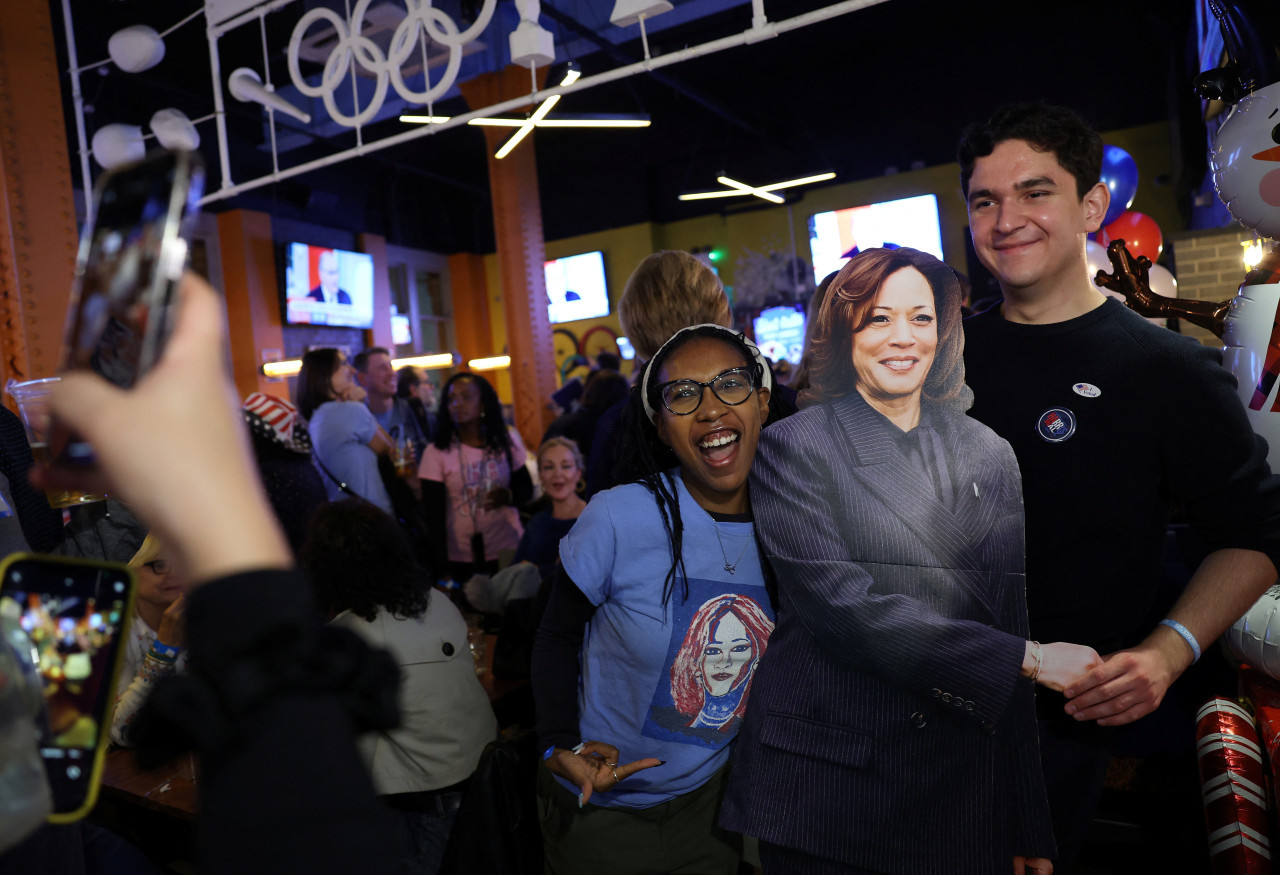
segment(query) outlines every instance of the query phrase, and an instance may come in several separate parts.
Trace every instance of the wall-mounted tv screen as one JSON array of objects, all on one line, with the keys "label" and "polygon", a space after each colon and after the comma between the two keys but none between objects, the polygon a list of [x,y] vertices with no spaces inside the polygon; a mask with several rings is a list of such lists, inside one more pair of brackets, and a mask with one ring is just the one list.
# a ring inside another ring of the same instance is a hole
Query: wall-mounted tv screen
[{"label": "wall-mounted tv screen", "polygon": [[753,332],[756,343],[765,357],[775,362],[785,359],[795,365],[799,364],[803,350],[804,336],[806,320],[805,314],[795,306],[780,306],[763,310],[753,321]]},{"label": "wall-mounted tv screen", "polygon": [[549,320],[553,324],[606,316],[610,313],[603,257],[601,250],[550,260],[544,263],[545,284],[548,297]]},{"label": "wall-mounted tv screen", "polygon": [[374,265],[372,255],[290,242],[284,248],[285,322],[289,324],[305,324],[371,328],[373,324]]},{"label": "wall-mounted tv screen", "polygon": [[816,282],[843,266],[847,259],[861,250],[879,247],[911,247],[931,254],[941,260],[943,256],[936,194],[918,196],[817,214],[809,218],[810,246]]}]

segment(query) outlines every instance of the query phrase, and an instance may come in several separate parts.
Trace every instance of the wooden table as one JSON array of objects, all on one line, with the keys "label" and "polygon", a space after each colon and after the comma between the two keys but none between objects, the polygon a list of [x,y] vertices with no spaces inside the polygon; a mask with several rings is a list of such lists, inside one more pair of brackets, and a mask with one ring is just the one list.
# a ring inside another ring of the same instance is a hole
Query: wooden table
[{"label": "wooden table", "polygon": [[160,813],[190,821],[195,819],[197,811],[197,782],[194,778],[195,772],[193,755],[184,754],[156,770],[144,771],[138,767],[132,750],[119,749],[106,754],[102,776],[102,792],[107,795]]}]

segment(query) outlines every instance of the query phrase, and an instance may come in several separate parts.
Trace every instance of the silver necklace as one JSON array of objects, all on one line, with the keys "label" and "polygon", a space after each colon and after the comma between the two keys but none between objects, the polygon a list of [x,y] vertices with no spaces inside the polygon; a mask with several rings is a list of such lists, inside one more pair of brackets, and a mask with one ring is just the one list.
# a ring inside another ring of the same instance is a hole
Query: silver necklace
[{"label": "silver necklace", "polygon": [[748,538],[738,556],[731,564],[727,557],[720,534],[717,521],[713,518],[713,523],[724,561],[724,570],[732,575],[736,573],[736,569],[752,539]]}]

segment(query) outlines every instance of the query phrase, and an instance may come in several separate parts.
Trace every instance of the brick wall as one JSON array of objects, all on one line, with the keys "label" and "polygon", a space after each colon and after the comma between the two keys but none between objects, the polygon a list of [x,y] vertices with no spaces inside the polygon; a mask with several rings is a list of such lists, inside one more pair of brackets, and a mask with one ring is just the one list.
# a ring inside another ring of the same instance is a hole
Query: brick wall
[{"label": "brick wall", "polygon": [[[1243,244],[1256,240],[1254,233],[1239,226],[1227,228],[1184,232],[1171,237],[1169,245],[1172,249],[1173,263],[1171,267],[1177,279],[1179,297],[1213,301],[1227,300],[1234,297],[1246,273],[1243,261]],[[1208,346],[1221,346],[1221,341],[1209,332],[1184,322],[1181,328],[1182,332],[1195,337]]]}]

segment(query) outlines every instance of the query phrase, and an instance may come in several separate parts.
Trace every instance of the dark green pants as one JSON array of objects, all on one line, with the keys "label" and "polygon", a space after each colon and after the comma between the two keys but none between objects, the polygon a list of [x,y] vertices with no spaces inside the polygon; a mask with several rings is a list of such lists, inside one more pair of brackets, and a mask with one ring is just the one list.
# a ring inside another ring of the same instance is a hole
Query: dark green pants
[{"label": "dark green pants", "polygon": [[544,764],[539,766],[538,801],[548,875],[668,875],[736,875],[743,842],[740,835],[720,829],[717,825],[720,803],[729,768],[720,769],[704,786],[668,802],[644,809],[611,809],[588,804],[579,810],[576,795],[564,789]]}]

